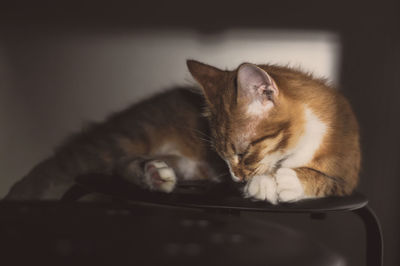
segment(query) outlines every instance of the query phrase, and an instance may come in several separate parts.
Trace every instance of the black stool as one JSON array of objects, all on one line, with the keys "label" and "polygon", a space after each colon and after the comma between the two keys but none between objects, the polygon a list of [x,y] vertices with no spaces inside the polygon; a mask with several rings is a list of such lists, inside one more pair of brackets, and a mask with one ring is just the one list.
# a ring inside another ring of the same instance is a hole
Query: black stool
[{"label": "black stool", "polygon": [[114,201],[125,202],[139,202],[143,204],[152,204],[202,209],[211,212],[220,212],[237,215],[242,211],[281,213],[290,213],[294,214],[303,213],[309,214],[313,218],[323,218],[327,213],[334,212],[350,212],[359,216],[362,220],[365,226],[366,234],[366,252],[367,256],[366,260],[368,266],[379,266],[383,265],[383,243],[382,234],[379,222],[376,216],[372,210],[368,205],[368,201],[362,194],[358,193],[345,197],[332,197],[328,198],[304,200],[299,202],[287,204],[272,205],[265,202],[255,202],[241,197],[237,189],[228,184],[218,184],[214,185],[204,182],[192,181],[181,183],[174,193],[168,194],[145,191],[117,177],[95,174],[97,175],[88,175],[77,178],[77,184],[68,191],[64,196],[62,201],[67,202],[73,202],[87,195],[94,193],[98,193],[111,196]]}]

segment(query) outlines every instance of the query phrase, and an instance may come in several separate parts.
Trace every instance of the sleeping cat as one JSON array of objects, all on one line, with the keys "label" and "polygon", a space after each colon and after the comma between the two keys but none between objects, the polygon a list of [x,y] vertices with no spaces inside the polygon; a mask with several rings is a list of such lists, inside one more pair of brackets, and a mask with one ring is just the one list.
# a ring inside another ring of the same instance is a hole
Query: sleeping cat
[{"label": "sleeping cat", "polygon": [[167,193],[173,191],[180,180],[202,180],[219,181],[228,171],[235,182],[245,182],[243,194],[247,197],[272,203],[297,201],[302,199],[338,195],[349,195],[357,185],[360,165],[360,153],[358,127],[355,117],[347,100],[323,81],[294,69],[272,65],[258,65],[244,63],[232,71],[226,71],[189,59],[187,63],[190,72],[201,87],[201,91],[194,88],[177,88],[155,96],[110,117],[106,122],[92,126],[71,138],[55,151],[54,155],[34,168],[29,174],[13,186],[6,199],[24,200],[29,199],[59,199],[74,182],[74,177],[87,173],[103,173],[116,174],[144,188]]}]

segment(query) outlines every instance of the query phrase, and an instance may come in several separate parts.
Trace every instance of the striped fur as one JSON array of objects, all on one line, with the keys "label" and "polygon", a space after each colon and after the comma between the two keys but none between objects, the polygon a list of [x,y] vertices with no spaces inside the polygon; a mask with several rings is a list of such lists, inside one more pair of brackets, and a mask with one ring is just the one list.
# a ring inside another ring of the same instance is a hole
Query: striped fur
[{"label": "striped fur", "polygon": [[[314,78],[309,74],[290,68],[271,65],[259,65],[243,64],[233,71],[222,71],[198,62],[189,61],[189,69],[204,91],[208,104],[207,116],[210,122],[211,131],[217,152],[226,161],[235,180],[251,183],[254,176],[268,176],[274,178],[279,183],[278,169],[292,169],[291,174],[302,184],[302,196],[291,200],[281,199],[277,190],[277,200],[290,201],[311,197],[320,197],[332,195],[349,195],[357,185],[360,166],[360,154],[358,125],[348,101],[335,89],[327,85],[324,80]],[[273,86],[273,92],[263,93],[268,86]],[[245,77],[242,85],[239,79],[241,75]],[[212,82],[217,79],[220,83]]]}]

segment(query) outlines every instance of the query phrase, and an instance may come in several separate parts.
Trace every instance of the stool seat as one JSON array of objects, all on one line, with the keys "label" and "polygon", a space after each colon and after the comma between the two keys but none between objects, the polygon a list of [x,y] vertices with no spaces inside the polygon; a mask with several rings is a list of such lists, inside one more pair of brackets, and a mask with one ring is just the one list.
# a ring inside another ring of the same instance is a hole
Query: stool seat
[{"label": "stool seat", "polygon": [[[378,266],[383,265],[383,240],[381,227],[378,219],[371,208],[369,208],[367,198],[360,193],[356,192],[349,196],[341,197],[330,197],[314,199],[307,199],[292,203],[288,203],[273,205],[267,202],[253,201],[250,199],[244,199],[240,192],[237,183],[230,182],[213,184],[209,182],[189,181],[180,183],[173,193],[168,194],[144,190],[118,177],[98,174],[79,176],[76,180],[77,184],[68,191],[61,200],[64,201],[75,201],[90,193],[98,193],[110,196],[115,200],[119,200],[126,203],[141,204],[150,204],[164,206],[186,207],[212,211],[217,212],[240,213],[241,211],[287,213],[308,213],[313,218],[324,218],[326,213],[347,211],[358,215],[362,220],[364,224],[366,233],[366,242],[367,266]],[[326,263],[322,265],[330,265]]]},{"label": "stool seat", "polygon": [[[308,265],[346,265],[345,260],[340,254],[309,238],[306,234],[284,226],[266,221],[240,216],[240,212],[261,212],[310,213],[312,218],[322,218],[329,212],[349,211],[358,215],[364,220],[367,236],[367,265],[382,265],[383,248],[381,231],[377,218],[367,205],[368,201],[362,194],[358,193],[345,197],[337,197],[303,200],[296,203],[272,205],[267,202],[255,201],[243,198],[237,185],[231,182],[223,183],[214,183],[193,181],[183,182],[170,194],[147,191],[117,177],[98,174],[77,177],[75,186],[65,193],[60,202],[8,202],[4,201],[0,203],[0,216],[4,218],[0,222],[1,233],[0,247],[4,253],[3,259],[8,258],[19,264],[37,261],[59,265],[82,265],[102,263],[120,265],[227,265]],[[79,202],[83,197],[96,194],[105,195],[112,198],[111,203],[87,202]]]},{"label": "stool seat", "polygon": [[214,183],[198,181],[187,181],[181,182],[174,192],[169,194],[144,190],[120,178],[106,175],[96,174],[91,174],[78,177],[76,187],[64,196],[64,200],[73,200],[91,192],[101,193],[128,201],[139,201],[148,203],[207,209],[239,211],[278,212],[319,213],[325,213],[335,211],[350,211],[362,208],[368,204],[368,200],[360,193],[356,192],[349,196],[341,197],[330,197],[314,199],[307,199],[292,203],[281,203],[276,206],[264,201],[254,201],[250,199],[244,199],[240,192],[239,185],[232,183]]},{"label": "stool seat", "polygon": [[28,265],[35,261],[39,261],[44,265],[142,265],[146,266],[161,265],[185,266],[222,265],[242,266],[246,265],[317,266],[329,266],[344,265],[344,257],[297,230],[267,221],[220,213],[212,213],[191,208],[181,208],[158,205],[145,205],[134,202],[130,204],[85,202],[72,203],[54,202],[0,202],[0,244],[3,260],[13,262],[13,265]]}]

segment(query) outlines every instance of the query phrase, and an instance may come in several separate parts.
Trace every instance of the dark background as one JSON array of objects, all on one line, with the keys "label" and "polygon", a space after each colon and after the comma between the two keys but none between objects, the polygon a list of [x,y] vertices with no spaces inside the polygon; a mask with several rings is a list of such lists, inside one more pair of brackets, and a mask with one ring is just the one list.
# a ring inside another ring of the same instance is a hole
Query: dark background
[{"label": "dark background", "polygon": [[[400,172],[399,165],[400,151],[400,130],[398,114],[400,113],[400,36],[399,1],[316,1],[230,1],[192,1],[180,2],[168,1],[135,3],[118,1],[102,2],[87,2],[59,1],[55,3],[20,1],[0,8],[0,33],[23,29],[27,31],[37,28],[64,31],[100,32],[107,29],[120,30],[143,28],[191,28],[207,34],[215,34],[226,29],[235,28],[298,29],[317,29],[334,31],[340,34],[342,42],[341,77],[340,84],[342,91],[349,99],[352,104],[360,123],[363,158],[360,190],[369,198],[371,207],[375,210],[382,224],[385,244],[385,265],[399,265],[400,229],[400,198],[398,193]],[[334,246],[346,246],[347,254],[361,257],[357,254],[364,239],[358,239],[360,229],[361,223],[344,215],[337,215],[330,220],[330,230],[321,232],[312,224],[303,219],[291,222],[305,228],[314,228],[312,234],[326,234]],[[349,238],[338,237],[341,233]],[[270,218],[286,220],[284,216],[277,218]],[[345,241],[343,245],[335,243],[340,241]]]}]

